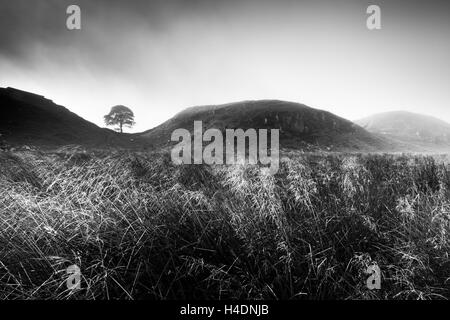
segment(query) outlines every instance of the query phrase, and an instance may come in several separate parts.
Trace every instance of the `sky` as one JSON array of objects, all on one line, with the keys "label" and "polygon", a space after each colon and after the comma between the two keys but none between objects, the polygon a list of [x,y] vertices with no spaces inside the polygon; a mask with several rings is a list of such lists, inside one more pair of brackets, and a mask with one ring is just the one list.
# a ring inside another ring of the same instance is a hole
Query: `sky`
[{"label": "sky", "polygon": [[[375,113],[396,110],[404,110],[432,115],[450,123],[450,1],[383,0],[329,0],[325,1],[263,0],[50,0],[0,0],[0,87],[12,87],[41,94],[103,128],[103,115],[107,114],[112,106],[120,104],[130,107],[135,112],[136,126],[128,132],[140,132],[156,126],[190,106],[219,104],[245,100],[275,99],[299,102],[315,108],[326,110],[348,119],[355,120]],[[81,7],[81,30],[68,30],[66,9],[71,3]],[[381,8],[381,30],[369,30],[366,25],[368,6],[374,4]]]}]

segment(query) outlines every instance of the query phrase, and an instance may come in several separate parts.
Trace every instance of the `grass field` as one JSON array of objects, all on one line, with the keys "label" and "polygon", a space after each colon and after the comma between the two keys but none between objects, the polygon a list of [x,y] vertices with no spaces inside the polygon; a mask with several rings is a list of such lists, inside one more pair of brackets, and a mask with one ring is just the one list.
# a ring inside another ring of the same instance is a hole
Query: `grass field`
[{"label": "grass field", "polygon": [[[450,299],[450,167],[443,158],[391,155],[357,155],[285,153],[278,173],[273,177],[257,166],[173,166],[167,154],[156,154],[88,152],[67,149],[56,152],[24,151],[0,152],[0,299],[220,299],[230,298],[255,299]],[[382,271],[381,291],[366,288],[367,267],[376,263]],[[81,290],[68,290],[66,267],[76,264],[81,270]]]}]

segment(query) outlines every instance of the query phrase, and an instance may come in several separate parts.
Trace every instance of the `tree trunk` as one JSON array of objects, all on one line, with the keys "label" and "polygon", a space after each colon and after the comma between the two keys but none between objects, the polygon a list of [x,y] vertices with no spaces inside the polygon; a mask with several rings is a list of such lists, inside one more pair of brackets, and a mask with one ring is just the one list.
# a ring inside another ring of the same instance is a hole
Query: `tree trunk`
[{"label": "tree trunk", "polygon": [[123,125],[122,121],[121,123],[120,121],[120,133],[123,133],[123,128],[122,130]]}]

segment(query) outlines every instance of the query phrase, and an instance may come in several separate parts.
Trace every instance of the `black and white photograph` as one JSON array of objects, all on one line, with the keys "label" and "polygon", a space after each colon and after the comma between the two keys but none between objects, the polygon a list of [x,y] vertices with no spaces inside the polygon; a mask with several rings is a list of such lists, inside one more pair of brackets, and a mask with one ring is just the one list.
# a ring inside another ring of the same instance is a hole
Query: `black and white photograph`
[{"label": "black and white photograph", "polygon": [[0,0],[0,301],[70,301],[74,300],[172,302],[167,319],[201,319],[232,316],[275,318],[270,302],[288,302],[300,310],[304,301],[387,300],[450,300],[450,2],[438,0],[129,0]]}]

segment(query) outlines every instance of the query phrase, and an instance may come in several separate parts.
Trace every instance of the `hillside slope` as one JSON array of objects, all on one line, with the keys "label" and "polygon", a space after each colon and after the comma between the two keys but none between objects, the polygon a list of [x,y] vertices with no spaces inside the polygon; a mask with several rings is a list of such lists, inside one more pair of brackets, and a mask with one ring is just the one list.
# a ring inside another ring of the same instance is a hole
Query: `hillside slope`
[{"label": "hillside slope", "polygon": [[416,146],[425,150],[441,150],[446,151],[450,150],[450,124],[441,120],[430,116],[404,111],[394,111],[377,114],[355,121],[358,124],[370,132],[378,134],[394,140],[401,141],[408,144]]},{"label": "hillside slope", "polygon": [[203,121],[203,129],[216,128],[222,131],[228,128],[236,129],[240,128],[245,130],[250,128],[261,129],[280,129],[280,142],[282,147],[309,149],[320,149],[340,151],[347,150],[375,151],[393,149],[388,140],[371,134],[352,122],[337,116],[329,112],[312,108],[302,104],[275,100],[260,100],[258,101],[246,101],[213,106],[205,106],[188,108],[174,116],[174,117],[155,128],[142,133],[141,136],[160,144],[170,144],[171,133],[178,128],[185,128],[192,132],[194,121],[199,120]]},{"label": "hillside slope", "polygon": [[12,144],[41,145],[49,146],[73,144],[92,146],[103,146],[114,145],[125,146],[130,143],[130,138],[126,135],[121,136],[113,131],[108,129],[104,129],[80,117],[62,106],[56,104],[42,96],[12,88],[0,88],[0,130],[1,138]]}]

